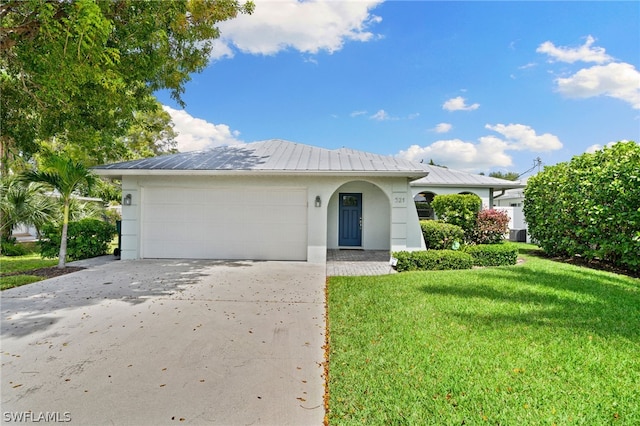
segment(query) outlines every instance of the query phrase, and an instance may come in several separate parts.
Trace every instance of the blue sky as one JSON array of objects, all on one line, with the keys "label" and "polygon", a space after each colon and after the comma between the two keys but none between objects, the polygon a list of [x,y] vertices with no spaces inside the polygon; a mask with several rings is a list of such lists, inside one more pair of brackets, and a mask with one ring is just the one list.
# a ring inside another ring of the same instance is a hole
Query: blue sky
[{"label": "blue sky", "polygon": [[256,13],[220,24],[222,36],[216,43],[210,66],[188,83],[183,98],[187,105],[183,111],[162,91],[157,96],[174,120],[180,151],[276,138],[332,149],[345,147],[420,161],[430,161],[471,172],[512,171],[521,173],[532,167],[536,156],[549,166],[617,140],[640,140],[640,2],[588,2],[334,1],[256,0]]}]

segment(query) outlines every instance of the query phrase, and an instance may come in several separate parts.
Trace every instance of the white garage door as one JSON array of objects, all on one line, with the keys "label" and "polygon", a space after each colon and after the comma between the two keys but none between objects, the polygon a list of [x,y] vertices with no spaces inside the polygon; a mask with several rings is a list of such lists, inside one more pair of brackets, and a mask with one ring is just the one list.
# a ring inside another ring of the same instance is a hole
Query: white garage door
[{"label": "white garage door", "polygon": [[148,258],[254,259],[259,260],[307,260],[307,189],[293,188],[266,189],[259,188],[144,188],[142,194],[141,257]]}]

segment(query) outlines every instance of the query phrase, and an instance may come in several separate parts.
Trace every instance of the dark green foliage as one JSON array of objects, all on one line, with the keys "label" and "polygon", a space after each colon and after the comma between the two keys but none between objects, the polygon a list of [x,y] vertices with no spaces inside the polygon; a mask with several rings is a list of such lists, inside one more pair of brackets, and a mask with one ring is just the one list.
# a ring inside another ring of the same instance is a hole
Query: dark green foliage
[{"label": "dark green foliage", "polygon": [[640,270],[640,145],[634,142],[620,142],[602,150],[577,156],[570,161],[545,168],[543,172],[529,179],[525,192],[524,212],[532,238],[551,256],[570,256],[579,255],[587,259],[598,259],[636,271]]},{"label": "dark green foliage", "polygon": [[509,232],[509,217],[506,212],[500,211],[493,209],[484,209],[479,212],[477,216],[476,225],[471,234],[473,243],[478,244],[499,244],[504,238],[505,234]]},{"label": "dark green foliage", "polygon": [[[83,0],[66,1],[32,0],[3,0],[0,9],[2,28],[0,39],[0,120],[2,124],[1,153],[6,156],[11,148],[28,158],[39,151],[38,140],[56,139],[74,152],[74,158],[91,159],[99,163],[121,155],[121,137],[136,119],[133,112],[147,112],[157,110],[157,103],[152,95],[165,88],[180,105],[185,106],[181,98],[191,74],[206,69],[216,39],[220,36],[219,23],[233,18],[242,13],[253,13],[254,3],[241,4],[235,0],[195,1]],[[132,146],[134,152],[140,147]]]},{"label": "dark green foliage", "polygon": [[431,204],[438,218],[447,223],[459,226],[465,231],[465,238],[470,239],[471,233],[475,226],[477,215],[481,208],[482,204],[482,200],[476,194],[451,194],[447,195],[439,195],[435,196]]},{"label": "dark green foliage", "polygon": [[512,244],[505,243],[501,244],[482,244],[470,246],[467,246],[462,250],[472,256],[474,266],[498,266],[515,265],[518,257],[518,247]]},{"label": "dark green foliage", "polygon": [[0,236],[1,240],[0,242],[2,255],[9,256],[20,256],[24,255],[29,251],[25,247],[18,243],[17,242],[16,238],[12,237],[8,238],[4,236]]},{"label": "dark green foliage", "polygon": [[[84,219],[77,222],[70,222],[68,226],[68,235],[67,256],[69,260],[80,260],[107,254],[108,247],[116,232],[115,226],[99,220],[93,219]],[[61,236],[61,227],[48,225],[42,228],[42,238],[40,242],[41,248],[41,255],[46,258],[53,258],[57,256],[59,251]]]},{"label": "dark green foliage", "polygon": [[396,268],[397,272],[427,270],[442,270],[465,269],[470,269],[473,265],[473,260],[471,255],[460,251],[446,250],[431,250],[427,251],[416,251],[412,252],[402,251],[393,253],[393,256],[398,259]]},{"label": "dark green foliage", "polygon": [[421,219],[432,219],[433,217],[433,210],[431,207],[429,202],[415,202],[415,206],[419,217]]},{"label": "dark green foliage", "polygon": [[434,220],[425,220],[420,222],[420,224],[427,249],[434,249],[438,250],[445,249],[451,249],[454,242],[462,243],[464,239],[464,232],[462,228],[458,226]]}]

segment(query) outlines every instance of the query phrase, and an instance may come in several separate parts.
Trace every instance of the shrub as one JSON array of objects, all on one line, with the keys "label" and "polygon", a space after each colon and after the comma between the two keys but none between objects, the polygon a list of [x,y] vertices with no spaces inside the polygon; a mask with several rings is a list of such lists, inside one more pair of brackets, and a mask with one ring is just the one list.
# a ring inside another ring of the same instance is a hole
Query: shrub
[{"label": "shrub", "polygon": [[516,265],[518,253],[518,247],[512,244],[504,243],[502,244],[484,244],[469,246],[467,246],[462,250],[466,253],[472,256],[474,266],[495,266]]},{"label": "shrub", "polygon": [[[70,222],[68,226],[67,253],[68,260],[77,260],[90,258],[106,254],[109,245],[117,231],[115,226],[99,220],[93,219],[85,219],[75,222]],[[61,238],[61,226],[47,225],[42,230],[42,237],[40,241],[41,253],[42,257],[49,258],[55,258],[59,253]]]},{"label": "shrub", "polygon": [[451,249],[454,242],[462,243],[464,239],[464,232],[462,228],[456,225],[445,223],[441,221],[429,220],[420,221],[420,224],[427,249],[434,249],[438,250],[445,249]]},{"label": "shrub", "polygon": [[570,256],[579,255],[587,259],[598,259],[636,271],[640,270],[640,189],[640,146],[634,142],[619,142],[601,150],[574,157],[571,161],[547,167],[540,173],[530,178],[525,191],[524,212],[532,238],[549,254],[555,256]]},{"label": "shrub", "polygon": [[447,223],[459,226],[464,230],[465,238],[470,239],[472,231],[476,225],[476,219],[482,205],[481,198],[474,194],[451,194],[447,195],[436,195],[431,203],[431,205],[439,219]]},{"label": "shrub", "polygon": [[460,251],[446,250],[429,250],[427,251],[417,251],[411,252],[403,251],[394,253],[393,256],[398,259],[396,270],[399,272],[409,271],[432,270],[470,269],[473,265],[473,260],[471,255]]},{"label": "shrub", "polygon": [[509,217],[506,212],[500,211],[493,209],[484,209],[479,212],[477,218],[475,227],[472,232],[472,241],[476,244],[496,244],[502,242],[506,233],[509,231]]},{"label": "shrub", "polygon": [[1,246],[0,250],[2,255],[7,256],[21,256],[27,254],[28,250],[23,246],[17,242],[16,238],[12,237],[8,238],[2,235],[0,244]]}]

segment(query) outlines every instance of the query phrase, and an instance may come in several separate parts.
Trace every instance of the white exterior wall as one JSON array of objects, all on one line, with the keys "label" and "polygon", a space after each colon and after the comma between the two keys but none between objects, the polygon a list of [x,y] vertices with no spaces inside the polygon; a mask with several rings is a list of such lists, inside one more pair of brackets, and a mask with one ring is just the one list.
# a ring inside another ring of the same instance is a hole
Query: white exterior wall
[{"label": "white exterior wall", "polygon": [[[509,230],[517,230],[528,229],[522,207],[495,207],[496,210],[502,211],[506,212],[510,219],[509,224]],[[529,233],[527,231],[526,242],[530,243],[531,239]]]},{"label": "white exterior wall", "polygon": [[[305,176],[301,175],[283,176],[254,176],[123,176],[122,184],[123,196],[131,194],[132,202],[130,206],[122,206],[122,259],[136,259],[141,257],[141,229],[140,220],[145,188],[162,186],[197,188],[245,188],[249,187],[268,192],[270,188],[303,187],[307,189],[308,204],[307,255],[307,262],[326,262],[326,248],[337,248],[337,228],[338,224],[337,197],[338,192],[361,192],[363,196],[363,249],[413,250],[423,248],[424,244],[421,233],[411,191],[406,178],[353,178],[337,176]],[[316,196],[320,196],[322,207],[315,207]]]},{"label": "white exterior wall", "polygon": [[494,200],[494,205],[497,207],[512,207],[512,204],[516,204],[518,208],[519,207],[523,206],[524,201],[524,197],[503,197],[505,196],[497,198]]},{"label": "white exterior wall", "polygon": [[496,210],[506,212],[510,219],[509,224],[509,229],[527,229],[527,225],[525,219],[522,207],[495,207]]}]

